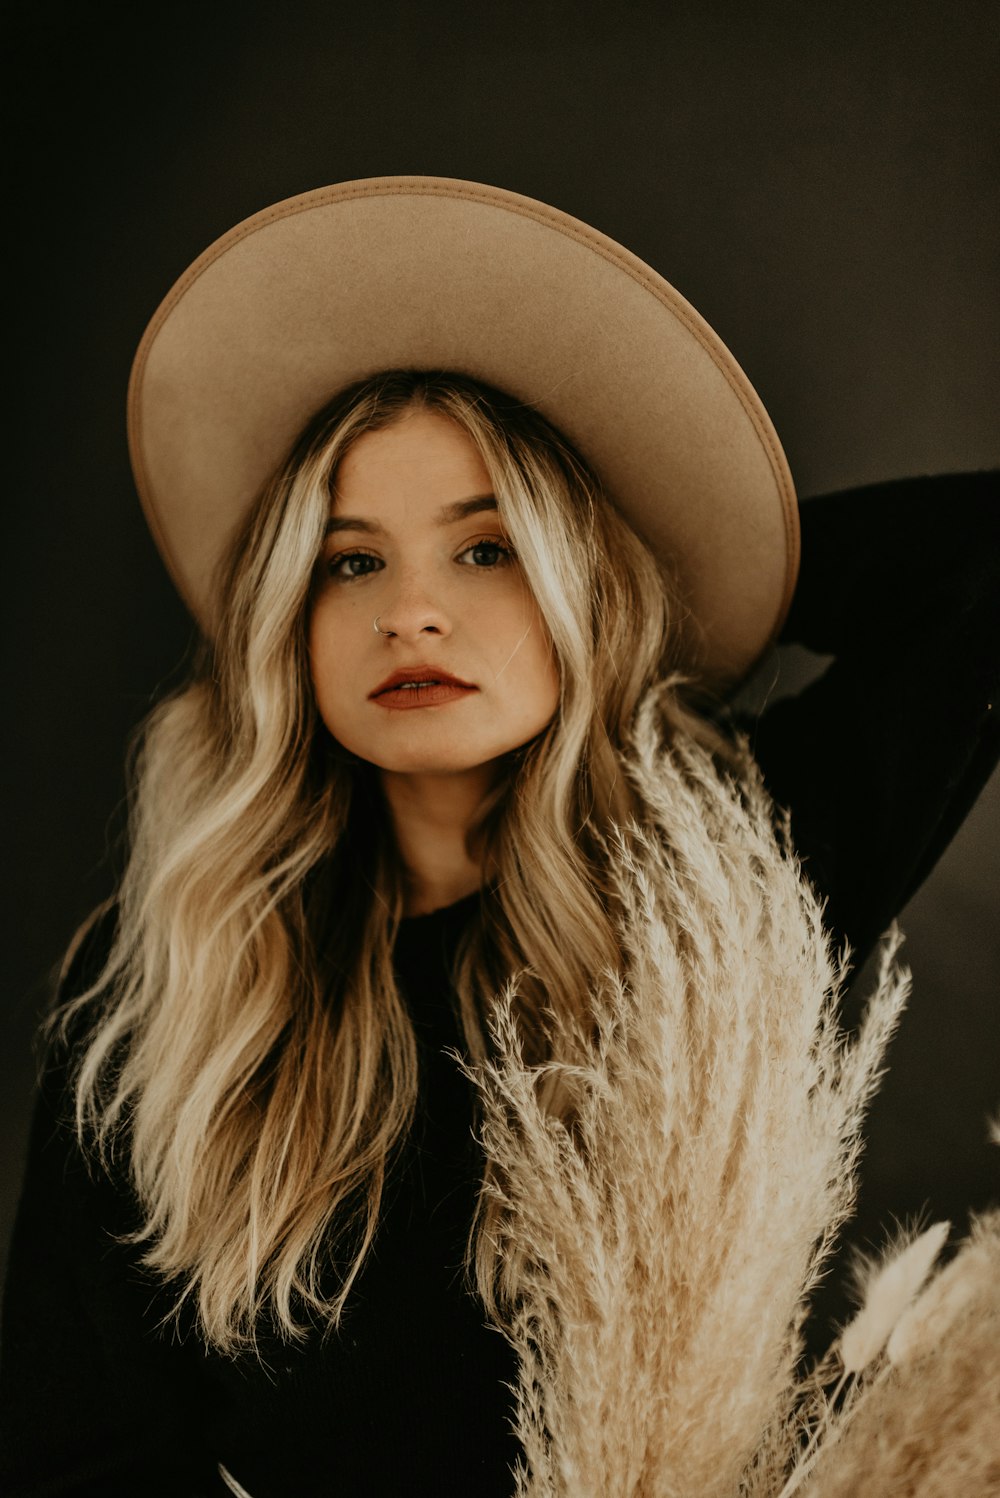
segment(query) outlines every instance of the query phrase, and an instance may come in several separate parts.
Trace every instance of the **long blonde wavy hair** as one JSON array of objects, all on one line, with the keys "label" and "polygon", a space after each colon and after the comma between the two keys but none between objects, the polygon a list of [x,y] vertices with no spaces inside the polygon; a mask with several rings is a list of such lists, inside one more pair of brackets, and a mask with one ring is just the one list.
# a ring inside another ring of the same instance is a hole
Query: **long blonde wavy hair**
[{"label": "long blonde wavy hair", "polygon": [[[668,572],[618,513],[581,457],[535,410],[471,379],[447,373],[391,371],[352,386],[313,420],[250,513],[219,572],[220,626],[189,683],[155,708],[137,734],[131,774],[130,855],[118,895],[114,943],[98,980],[63,1009],[64,1025],[86,1013],[92,1020],[75,1076],[80,1139],[104,1159],[124,1154],[143,1213],[143,1263],[178,1288],[176,1306],[193,1308],[204,1340],[228,1354],[253,1345],[263,1320],[282,1337],[302,1337],[311,1322],[336,1327],[374,1237],[387,1169],[414,1120],[418,1080],[415,1032],[392,966],[394,941],[404,907],[401,866],[375,769],[332,741],[315,708],[306,645],[312,585],[339,462],[354,439],[420,406],[444,413],[469,434],[491,476],[502,522],[549,630],[561,678],[558,708],[544,732],[507,757],[507,771],[480,814],[485,893],[458,946],[453,974],[469,1056],[487,1054],[486,1008],[509,974],[522,971],[519,1014],[528,1058],[552,1056],[561,1017],[586,1016],[593,975],[621,962],[610,920],[602,841],[612,822],[643,815],[622,760],[638,702],[657,682],[666,732],[691,734],[720,750],[724,740],[677,671],[684,625]],[[496,1201],[483,1189],[467,1243],[466,1272],[488,1308],[497,1311]],[[545,1105],[565,1118],[570,1106],[555,1084]],[[331,1282],[332,1241],[347,1249]]]}]

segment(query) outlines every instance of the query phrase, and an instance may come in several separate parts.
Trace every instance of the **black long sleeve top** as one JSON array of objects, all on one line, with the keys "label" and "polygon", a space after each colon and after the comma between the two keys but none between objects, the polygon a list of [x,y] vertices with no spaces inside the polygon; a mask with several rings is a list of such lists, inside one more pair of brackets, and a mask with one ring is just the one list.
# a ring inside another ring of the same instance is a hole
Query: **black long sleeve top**
[{"label": "black long sleeve top", "polygon": [[[461,1282],[462,1253],[478,1185],[471,1089],[443,1049],[463,1044],[448,998],[447,957],[477,895],[402,924],[394,956],[400,984],[412,1010],[421,1048],[421,1107],[414,1133],[390,1182],[376,1245],[361,1275],[342,1332],[295,1347],[264,1342],[264,1359],[224,1359],[207,1352],[194,1334],[178,1340],[157,1330],[169,1303],[118,1238],[138,1221],[127,1186],[88,1172],[65,1122],[65,1078],[58,1061],[48,1065],[36,1110],[6,1289],[0,1381],[0,1485],[7,1495],[160,1495],[183,1498],[226,1493],[220,1462],[253,1498],[309,1498],[313,1494],[509,1497],[518,1448],[510,1427],[517,1361]],[[967,475],[886,483],[803,504],[801,577],[782,637],[834,658],[822,676],[795,698],[768,707],[751,727],[754,749],[775,799],[791,809],[793,838],[837,935],[849,938],[859,963],[941,854],[1000,756],[1000,497],[996,475]],[[67,997],[101,961],[108,932],[96,927],[64,985]]]}]

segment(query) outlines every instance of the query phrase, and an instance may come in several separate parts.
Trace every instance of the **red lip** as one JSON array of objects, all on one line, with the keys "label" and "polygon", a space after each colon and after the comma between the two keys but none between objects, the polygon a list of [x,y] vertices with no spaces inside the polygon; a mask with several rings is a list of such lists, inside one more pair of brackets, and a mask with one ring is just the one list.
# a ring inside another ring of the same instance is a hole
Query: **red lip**
[{"label": "red lip", "polygon": [[474,685],[458,678],[436,666],[426,664],[399,669],[381,683],[369,696],[373,698],[404,683],[419,682],[432,682],[475,690]]}]

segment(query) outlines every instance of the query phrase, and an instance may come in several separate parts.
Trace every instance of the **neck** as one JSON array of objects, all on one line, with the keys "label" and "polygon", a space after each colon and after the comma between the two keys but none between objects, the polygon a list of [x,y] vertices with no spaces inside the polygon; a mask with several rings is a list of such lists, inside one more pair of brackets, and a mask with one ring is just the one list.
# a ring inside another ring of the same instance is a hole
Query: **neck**
[{"label": "neck", "polygon": [[490,764],[457,773],[406,773],[382,771],[380,777],[404,871],[404,916],[421,915],[454,902],[474,892],[484,882],[477,826],[483,803],[496,782],[496,771]]}]

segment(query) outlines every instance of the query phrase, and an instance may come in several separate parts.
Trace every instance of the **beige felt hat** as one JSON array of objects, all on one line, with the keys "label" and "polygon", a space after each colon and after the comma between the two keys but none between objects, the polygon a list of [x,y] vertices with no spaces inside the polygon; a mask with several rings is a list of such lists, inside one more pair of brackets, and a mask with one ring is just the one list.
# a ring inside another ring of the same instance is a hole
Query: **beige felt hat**
[{"label": "beige felt hat", "polygon": [[213,629],[212,568],[241,517],[313,414],[347,384],[387,368],[448,369],[474,376],[534,405],[572,441],[599,473],[615,503],[656,551],[672,559],[700,636],[695,665],[710,679],[729,684],[744,675],[778,632],[792,596],[798,568],[798,516],[792,480],[776,433],[753,388],[726,347],[681,295],[646,264],[600,232],[546,204],[494,187],[445,177],[383,177],[330,185],[278,203],[237,225],[205,251],[172,288],[145,332],[135,359],[129,389],[129,445],[138,490],[156,542],[183,597],[205,630]]}]

